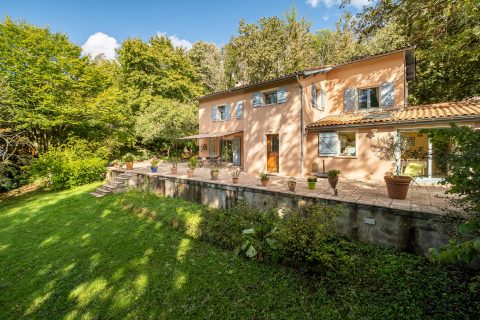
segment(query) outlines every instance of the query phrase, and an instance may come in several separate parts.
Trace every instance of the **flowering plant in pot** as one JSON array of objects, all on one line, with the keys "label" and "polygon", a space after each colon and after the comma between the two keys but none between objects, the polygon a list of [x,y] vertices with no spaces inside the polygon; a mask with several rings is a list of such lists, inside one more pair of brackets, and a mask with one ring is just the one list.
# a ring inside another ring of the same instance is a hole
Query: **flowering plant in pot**
[{"label": "flowering plant in pot", "polygon": [[316,189],[317,178],[312,176],[311,176],[307,178],[307,181],[308,189],[312,190]]},{"label": "flowering plant in pot", "polygon": [[261,185],[265,187],[269,185],[268,184],[270,178],[268,174],[267,173],[263,173],[260,175]]},{"label": "flowering plant in pot", "polygon": [[189,159],[188,164],[187,176],[190,178],[192,178],[194,174],[194,170],[197,166],[198,165],[198,161],[195,155]]},{"label": "flowering plant in pot", "polygon": [[172,157],[170,160],[171,165],[172,163],[171,172],[173,174],[177,174],[177,166],[179,159],[175,157]]},{"label": "flowering plant in pot", "polygon": [[219,168],[215,166],[210,169],[211,180],[218,180],[219,172]]},{"label": "flowering plant in pot", "polygon": [[402,200],[406,198],[411,181],[411,177],[401,175],[399,164],[410,147],[408,140],[400,136],[389,134],[385,136],[373,139],[371,143],[371,148],[377,155],[378,159],[393,161],[395,164],[396,170],[395,174],[388,174],[384,176],[388,194],[391,199],[400,199]]},{"label": "flowering plant in pot", "polygon": [[159,160],[157,159],[152,159],[151,164],[151,172],[154,173],[158,172],[158,168]]},{"label": "flowering plant in pot", "polygon": [[339,175],[341,172],[340,170],[336,169],[332,169],[327,171],[327,178],[330,185],[330,186],[334,191],[335,196],[338,195],[338,192],[336,188],[338,182],[339,176]]},{"label": "flowering plant in pot", "polygon": [[232,170],[230,174],[231,174],[232,178],[232,183],[237,184],[239,181],[240,169],[238,168],[236,168]]},{"label": "flowering plant in pot", "polygon": [[127,170],[133,170],[133,165],[135,158],[134,154],[128,153],[124,155],[123,159],[125,162]]},{"label": "flowering plant in pot", "polygon": [[292,176],[291,178],[290,176],[287,182],[288,189],[292,192],[296,191],[295,190],[296,185],[297,181],[296,183],[296,178]]}]

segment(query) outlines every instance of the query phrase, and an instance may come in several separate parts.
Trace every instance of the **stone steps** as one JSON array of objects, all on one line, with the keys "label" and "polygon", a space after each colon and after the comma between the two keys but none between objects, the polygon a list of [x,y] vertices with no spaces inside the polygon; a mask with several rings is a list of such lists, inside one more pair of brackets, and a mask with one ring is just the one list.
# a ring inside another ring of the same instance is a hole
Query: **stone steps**
[{"label": "stone steps", "polygon": [[128,182],[130,179],[130,174],[122,173],[122,174],[114,178],[110,181],[100,187],[90,194],[98,198],[108,195],[117,193],[126,192],[127,188]]}]

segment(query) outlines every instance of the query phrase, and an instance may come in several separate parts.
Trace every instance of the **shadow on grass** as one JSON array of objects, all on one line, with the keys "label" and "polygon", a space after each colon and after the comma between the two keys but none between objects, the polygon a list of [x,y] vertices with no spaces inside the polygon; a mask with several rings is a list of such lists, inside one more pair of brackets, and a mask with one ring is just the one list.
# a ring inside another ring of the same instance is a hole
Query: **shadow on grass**
[{"label": "shadow on grass", "polygon": [[[142,219],[125,210],[121,195],[96,199],[88,194],[94,187],[87,186],[76,189],[52,193],[39,193],[3,204],[0,213],[0,319],[36,318],[41,319],[65,318],[70,319],[122,318],[141,319],[151,318],[158,319],[200,318],[223,319],[254,318],[286,318],[298,313],[303,318],[313,318],[315,295],[311,295],[300,277],[283,269],[260,265],[243,260],[229,253],[182,235],[165,226],[161,222],[146,216]],[[189,211],[199,209],[196,205],[175,208],[175,203],[164,206],[161,210]],[[331,316],[338,315],[335,311],[331,311]]]}]

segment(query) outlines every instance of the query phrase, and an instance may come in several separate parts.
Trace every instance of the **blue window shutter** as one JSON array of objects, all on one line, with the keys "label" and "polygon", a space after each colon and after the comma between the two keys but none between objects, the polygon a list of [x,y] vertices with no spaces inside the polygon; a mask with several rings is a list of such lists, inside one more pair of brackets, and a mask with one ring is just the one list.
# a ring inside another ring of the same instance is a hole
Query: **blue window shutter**
[{"label": "blue window shutter", "polygon": [[354,111],[355,107],[355,89],[351,88],[347,89],[346,89],[344,93],[344,111]]},{"label": "blue window shutter", "polygon": [[253,96],[253,107],[260,107],[261,105],[261,93],[254,93]]},{"label": "blue window shutter", "polygon": [[214,123],[217,119],[217,107],[215,106],[211,108],[211,118]]},{"label": "blue window shutter", "polygon": [[231,118],[231,104],[226,104],[225,107],[225,120],[230,120]]},{"label": "blue window shutter", "polygon": [[281,88],[277,90],[277,103],[285,103],[286,101],[286,92],[287,92],[286,88]]},{"label": "blue window shutter", "polygon": [[383,83],[380,87],[380,106],[383,107],[393,107],[394,105],[394,84],[391,82],[386,82],[388,83]]},{"label": "blue window shutter", "polygon": [[317,108],[317,98],[316,85],[313,83],[311,86],[311,94],[312,106],[315,108]]},{"label": "blue window shutter", "polygon": [[319,134],[319,156],[332,156],[337,155],[337,148],[338,142],[337,133],[333,132],[322,132],[320,133]]},{"label": "blue window shutter", "polygon": [[237,101],[236,110],[236,118],[238,119],[242,119],[243,117],[243,101],[239,101],[238,103]]},{"label": "blue window shutter", "polygon": [[322,89],[321,92],[321,97],[320,106],[321,110],[324,110],[326,106],[326,94],[325,90]]}]

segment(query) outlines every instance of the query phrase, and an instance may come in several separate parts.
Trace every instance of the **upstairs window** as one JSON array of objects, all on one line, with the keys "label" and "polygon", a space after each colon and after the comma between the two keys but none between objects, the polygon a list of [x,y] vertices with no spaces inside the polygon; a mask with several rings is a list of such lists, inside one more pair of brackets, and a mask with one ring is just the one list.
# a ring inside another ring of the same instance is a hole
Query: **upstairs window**
[{"label": "upstairs window", "polygon": [[220,121],[230,120],[231,107],[229,103],[225,105],[217,106],[212,107],[211,116],[211,118],[213,122]]},{"label": "upstairs window", "polygon": [[275,91],[273,92],[269,92],[264,94],[264,98],[265,104],[266,105],[276,104],[277,102],[277,92]]},{"label": "upstairs window", "polygon": [[365,109],[378,108],[379,106],[379,96],[380,92],[379,87],[376,87],[372,88],[358,89],[358,107],[361,111],[361,109]]}]

